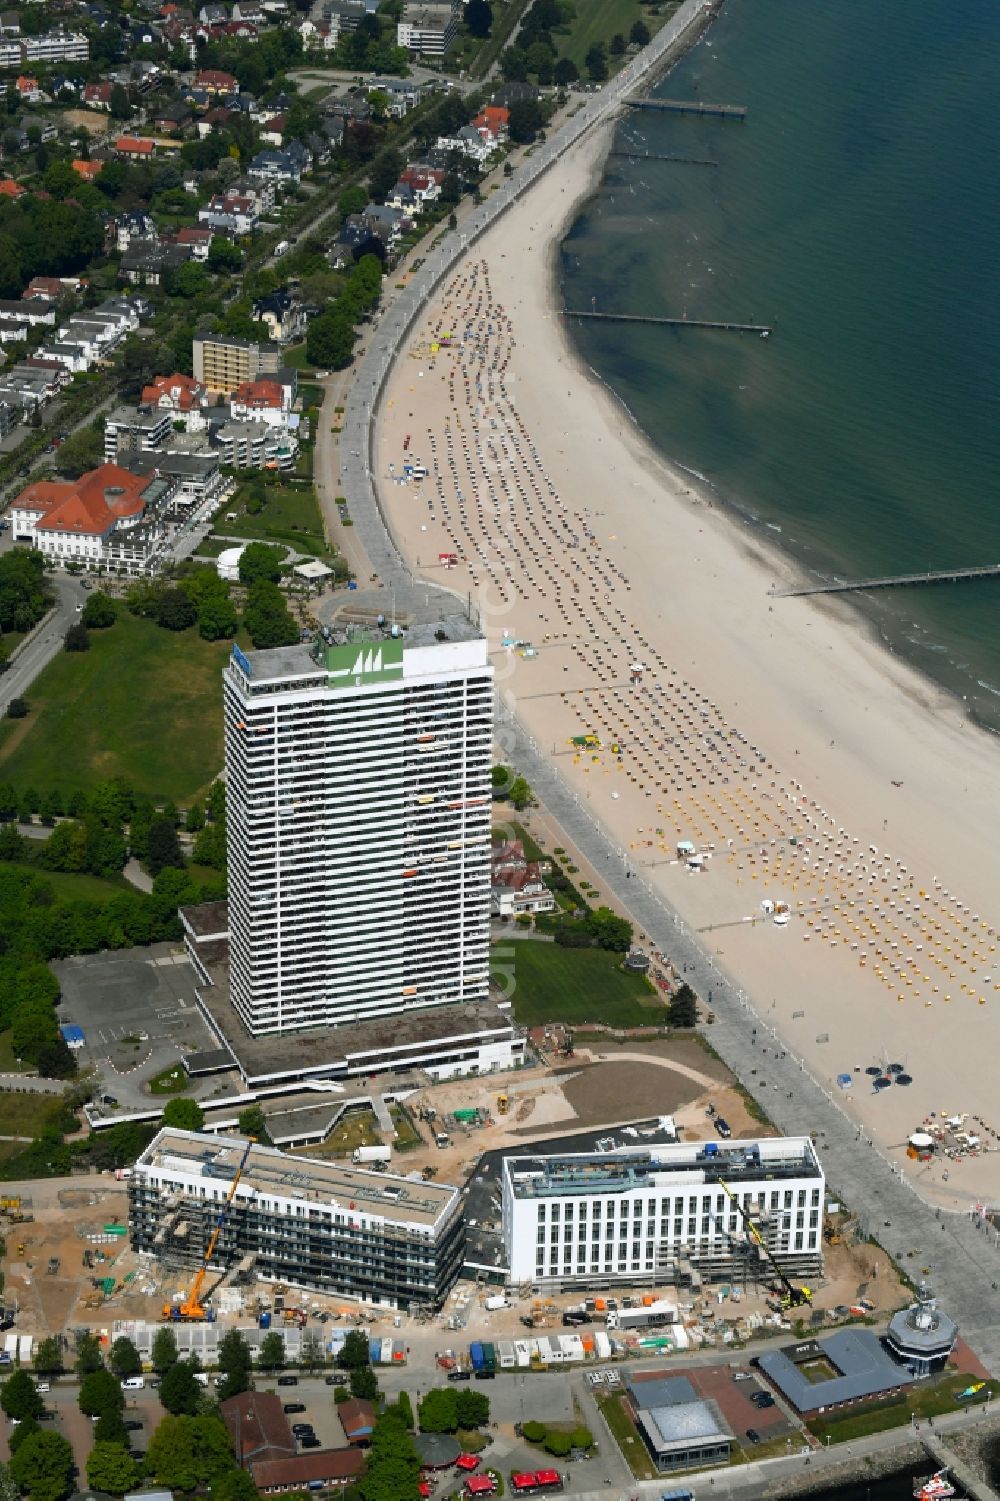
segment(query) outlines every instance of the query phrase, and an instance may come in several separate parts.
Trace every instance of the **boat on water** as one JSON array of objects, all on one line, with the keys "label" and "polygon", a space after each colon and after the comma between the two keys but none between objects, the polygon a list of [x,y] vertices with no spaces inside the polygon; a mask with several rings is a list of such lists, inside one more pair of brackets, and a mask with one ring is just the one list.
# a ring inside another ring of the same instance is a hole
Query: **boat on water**
[{"label": "boat on water", "polygon": [[915,1501],[945,1501],[956,1496],[956,1487],[947,1479],[947,1470],[943,1469],[928,1477],[916,1480],[914,1485],[913,1494]]}]

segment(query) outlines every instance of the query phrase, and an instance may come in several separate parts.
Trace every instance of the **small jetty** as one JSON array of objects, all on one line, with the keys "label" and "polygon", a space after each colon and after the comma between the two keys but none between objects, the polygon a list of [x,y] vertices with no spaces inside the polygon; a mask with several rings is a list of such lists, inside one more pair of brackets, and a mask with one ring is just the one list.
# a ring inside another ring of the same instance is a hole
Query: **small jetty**
[{"label": "small jetty", "polygon": [[654,161],[662,161],[712,167],[718,167],[718,161],[710,159],[665,153],[641,152],[622,150],[612,150],[608,155],[612,157],[625,158],[631,162]]},{"label": "small jetty", "polygon": [[706,101],[662,99],[650,97],[635,97],[623,101],[629,108],[734,119],[744,122],[748,113],[747,106],[711,103]]},{"label": "small jetty", "polygon": [[972,567],[947,569],[809,585],[780,590],[770,589],[771,596],[778,598],[863,591],[889,588],[962,581],[967,580],[1000,577],[1000,563]]},{"label": "small jetty", "polygon": [[691,328],[743,333],[752,333],[764,338],[769,337],[773,331],[772,326],[746,322],[629,314],[585,310],[563,309],[564,317],[590,320],[667,326],[675,328]]}]

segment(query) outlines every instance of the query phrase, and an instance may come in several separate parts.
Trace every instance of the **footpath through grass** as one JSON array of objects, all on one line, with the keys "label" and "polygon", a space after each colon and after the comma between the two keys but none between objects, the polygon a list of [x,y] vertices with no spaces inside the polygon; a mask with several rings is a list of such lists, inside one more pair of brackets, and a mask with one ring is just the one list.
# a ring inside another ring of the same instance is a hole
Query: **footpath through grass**
[{"label": "footpath through grass", "polygon": [[58,790],[64,797],[76,790],[89,791],[99,782],[122,775],[142,794],[184,805],[204,794],[223,762],[222,671],[232,646],[228,642],[204,642],[193,629],[177,633],[123,613],[115,627],[90,633],[90,649],[84,653],[60,652],[29,689],[30,716],[22,721],[0,721],[0,778],[18,789]]},{"label": "footpath through grass", "polygon": [[501,984],[513,977],[513,1010],[518,1023],[529,1026],[554,1023],[600,1022],[620,1027],[649,1026],[665,1020],[665,1010],[642,977],[621,970],[622,955],[597,948],[567,948],[529,938],[513,939],[508,943],[501,939],[499,953],[494,949],[491,966]]},{"label": "footpath through grass", "polygon": [[[231,503],[214,519],[214,530],[221,535],[285,544],[299,553],[316,556],[327,555],[331,550],[324,533],[323,523],[315,493],[310,484],[267,486],[264,508],[255,515],[246,513],[244,492],[238,492]],[[227,511],[238,511],[237,519],[232,521],[226,519]]]}]

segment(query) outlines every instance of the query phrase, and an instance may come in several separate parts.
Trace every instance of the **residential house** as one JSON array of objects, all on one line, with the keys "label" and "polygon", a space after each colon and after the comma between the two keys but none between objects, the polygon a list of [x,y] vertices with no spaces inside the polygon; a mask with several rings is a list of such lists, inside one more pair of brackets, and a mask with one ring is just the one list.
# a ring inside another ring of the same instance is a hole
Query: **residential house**
[{"label": "residential house", "polygon": [[122,213],[115,220],[115,237],[117,250],[124,253],[134,241],[159,241],[157,225],[151,215],[139,210]]},{"label": "residential house", "polygon": [[381,260],[385,260],[388,252],[387,243],[363,219],[363,215],[351,215],[342,225],[329,255],[330,261],[336,270],[348,267],[365,254],[372,253],[378,255]]},{"label": "residential house", "polygon": [[119,137],[115,142],[113,149],[118,156],[129,161],[147,162],[153,159],[154,151],[154,143],[151,139],[124,135]]},{"label": "residential house", "polygon": [[207,261],[214,233],[210,226],[201,225],[199,226],[185,226],[179,229],[174,237],[174,243],[186,247],[193,259],[203,262]]},{"label": "residential house", "polygon": [[402,210],[406,215],[417,216],[422,212],[426,205],[438,199],[441,191],[440,180],[437,174],[416,172],[409,167],[404,175],[391,191],[386,200],[387,205]]},{"label": "residential house", "polygon": [[280,368],[280,347],[274,344],[252,342],[216,334],[205,333],[193,339],[193,366],[195,378],[210,391],[230,393],[246,381],[251,380],[262,374],[275,374]]},{"label": "residential house", "polygon": [[10,178],[4,178],[0,180],[0,196],[6,197],[10,199],[17,199],[24,195],[27,190],[20,184]]},{"label": "residential house", "polygon": [[485,164],[495,149],[495,145],[484,138],[474,126],[466,125],[449,137],[440,136],[436,143],[437,149],[446,153],[453,152],[460,153],[480,166]]},{"label": "residential house", "polygon": [[248,175],[255,179],[268,180],[276,184],[297,186],[301,178],[301,169],[289,152],[271,149],[258,152],[252,159],[248,168]]},{"label": "residential house", "polygon": [[51,565],[63,567],[71,563],[89,569],[115,567],[130,575],[147,571],[153,566],[165,536],[164,522],[173,489],[146,461],[135,461],[135,467],[107,463],[73,481],[44,481],[29,486],[12,501],[10,509],[13,536],[37,548]]},{"label": "residential house", "polygon": [[239,91],[239,83],[235,76],[227,72],[216,69],[203,69],[196,74],[194,80],[194,87],[214,97],[236,95]]},{"label": "residential house", "polygon": [[290,382],[284,383],[275,376],[268,376],[245,382],[231,395],[230,410],[233,421],[259,422],[273,428],[287,429],[298,425],[298,416],[290,411],[294,397],[294,388]]},{"label": "residential house", "polygon": [[267,18],[258,0],[237,0],[233,7],[232,15],[234,20],[245,22],[257,27],[265,26]]},{"label": "residential house", "polygon": [[491,910],[494,916],[508,918],[531,913],[552,911],[555,907],[555,898],[543,882],[540,862],[526,860],[521,841],[509,841],[493,850],[491,861]]},{"label": "residential house", "polygon": [[199,224],[231,240],[254,232],[258,222],[258,213],[255,202],[248,198],[237,198],[215,194],[207,206],[199,207],[198,216]]},{"label": "residential house", "polygon": [[273,342],[284,343],[303,337],[305,330],[305,314],[301,304],[287,289],[282,288],[255,300],[252,307],[252,318],[266,323],[269,337]]},{"label": "residential house", "polygon": [[164,270],[166,253],[157,237],[132,240],[119,259],[118,282],[138,286],[160,286]]},{"label": "residential house", "polygon": [[181,133],[190,127],[194,120],[194,113],[188,101],[179,99],[151,109],[148,122],[156,129],[167,132]]},{"label": "residential house", "polygon": [[20,102],[28,104],[34,104],[42,102],[46,98],[41,89],[38,79],[30,75],[21,74],[16,80],[15,86]]},{"label": "residential house", "polygon": [[100,161],[74,159],[71,164],[73,169],[84,182],[94,182],[99,176],[103,168],[104,163]]},{"label": "residential house", "polygon": [[56,309],[51,298],[34,296],[30,298],[23,296],[19,299],[0,299],[0,321],[13,321],[30,325],[54,327],[56,322]]},{"label": "residential house", "polygon": [[509,124],[509,111],[506,107],[495,105],[486,105],[471,123],[483,139],[488,142],[493,150],[507,139]]},{"label": "residential house", "polygon": [[22,300],[45,299],[49,301],[57,301],[76,288],[72,283],[67,283],[56,277],[36,276],[29,283],[22,293]]},{"label": "residential house", "polygon": [[267,119],[263,124],[260,131],[261,141],[278,148],[283,146],[287,129],[287,121],[288,117],[286,113],[278,113]]},{"label": "residential house", "polygon": [[368,86],[369,94],[373,91],[377,90],[386,94],[389,100],[389,114],[394,118],[401,118],[420,103],[426,91],[424,86],[412,80],[392,78],[374,78]]},{"label": "residential house", "polygon": [[183,420],[188,432],[204,430],[206,423],[204,414],[211,404],[205,385],[192,377],[179,373],[168,376],[158,376],[148,385],[142,388],[141,404],[168,413],[172,420]]},{"label": "residential house", "polygon": [[198,19],[204,25],[208,26],[225,23],[228,19],[228,14],[224,5],[213,0],[209,0],[209,3],[203,4],[198,13]]}]

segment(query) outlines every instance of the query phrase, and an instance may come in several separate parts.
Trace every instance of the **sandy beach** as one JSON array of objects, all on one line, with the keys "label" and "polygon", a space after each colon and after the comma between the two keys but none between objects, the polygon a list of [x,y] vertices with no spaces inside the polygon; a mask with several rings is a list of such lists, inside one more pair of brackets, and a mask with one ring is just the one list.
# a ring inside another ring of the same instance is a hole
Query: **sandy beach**
[{"label": "sandy beach", "polygon": [[[991,1149],[903,1168],[934,1201],[958,1208],[1000,1193],[999,1118],[986,1061],[1000,1042],[1000,912],[994,832],[1000,800],[1000,747],[962,718],[961,707],[879,647],[845,604],[770,598],[770,586],[792,581],[792,566],[656,455],[620,405],[578,361],[567,340],[553,277],[553,255],[577,204],[591,189],[611,135],[605,130],[578,143],[469,253],[439,289],[393,370],[376,435],[375,468],[380,500],[398,546],[416,572],[478,602],[503,692],[525,726],[623,849],[622,867],[608,875],[626,901],[625,868],[641,870],[711,947],[763,1016],[887,1150],[899,1151],[929,1115],[965,1116],[956,1126]],[[407,464],[427,470],[425,478],[403,477]]]}]

